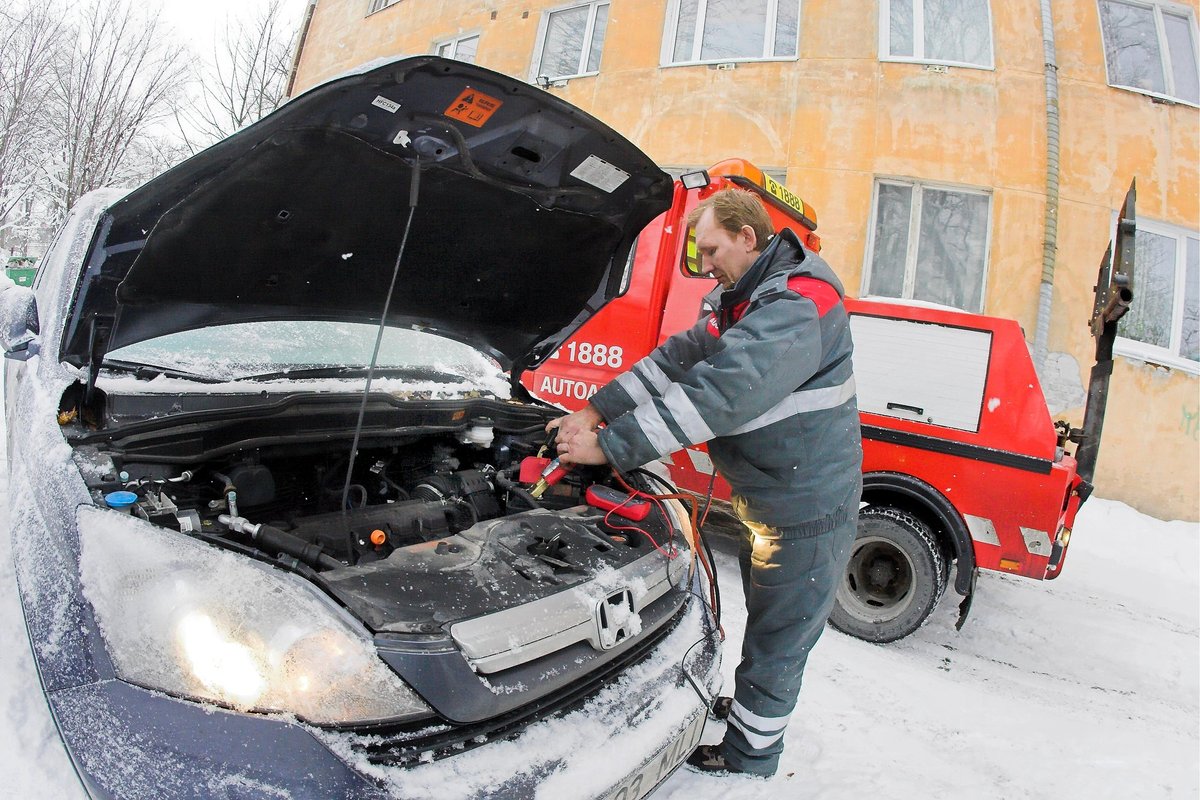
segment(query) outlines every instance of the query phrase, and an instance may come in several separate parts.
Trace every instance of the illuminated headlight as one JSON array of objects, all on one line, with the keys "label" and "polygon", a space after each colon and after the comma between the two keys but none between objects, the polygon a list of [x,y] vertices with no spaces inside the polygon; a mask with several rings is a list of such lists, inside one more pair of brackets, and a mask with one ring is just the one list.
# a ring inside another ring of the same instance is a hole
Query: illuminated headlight
[{"label": "illuminated headlight", "polygon": [[84,595],[95,609],[100,629],[119,676],[130,682],[180,696],[213,701],[239,710],[289,713],[316,724],[346,724],[427,717],[432,710],[379,659],[370,639],[360,625],[307,582],[265,565],[126,515],[82,506],[77,516],[81,542],[81,576]]}]

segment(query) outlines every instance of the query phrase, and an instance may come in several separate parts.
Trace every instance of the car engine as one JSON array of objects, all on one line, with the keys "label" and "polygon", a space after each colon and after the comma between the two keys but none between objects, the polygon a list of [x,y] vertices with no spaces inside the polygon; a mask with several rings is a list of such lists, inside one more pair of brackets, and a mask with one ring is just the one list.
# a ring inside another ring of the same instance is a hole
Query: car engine
[{"label": "car engine", "polygon": [[[660,552],[667,561],[686,548],[680,522],[665,505],[636,496],[652,489],[648,477],[634,474],[624,486],[607,467],[578,467],[537,498],[529,490],[549,462],[544,424],[554,412],[491,408],[502,424],[483,414],[497,402],[480,400],[450,415],[464,420],[452,430],[418,435],[365,436],[351,468],[345,427],[323,438],[290,427],[286,435],[245,437],[246,415],[224,416],[197,429],[180,416],[76,434],[74,455],[99,504],[305,575],[326,588],[374,630],[424,633],[520,598],[545,597]],[[191,460],[180,452],[190,448],[208,457]]]}]

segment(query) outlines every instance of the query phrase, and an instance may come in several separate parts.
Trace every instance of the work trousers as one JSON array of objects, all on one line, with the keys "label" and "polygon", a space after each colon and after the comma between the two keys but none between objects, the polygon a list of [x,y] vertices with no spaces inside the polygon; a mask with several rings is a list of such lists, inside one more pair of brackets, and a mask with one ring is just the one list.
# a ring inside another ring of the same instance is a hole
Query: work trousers
[{"label": "work trousers", "polygon": [[857,502],[841,523],[826,531],[769,527],[754,523],[745,523],[750,533],[743,539],[739,559],[747,609],[747,620],[741,661],[736,671],[734,699],[722,748],[727,763],[738,771],[767,776],[776,773],[786,726],[796,703],[808,654],[822,633],[833,604],[837,586],[844,573],[857,528]]}]

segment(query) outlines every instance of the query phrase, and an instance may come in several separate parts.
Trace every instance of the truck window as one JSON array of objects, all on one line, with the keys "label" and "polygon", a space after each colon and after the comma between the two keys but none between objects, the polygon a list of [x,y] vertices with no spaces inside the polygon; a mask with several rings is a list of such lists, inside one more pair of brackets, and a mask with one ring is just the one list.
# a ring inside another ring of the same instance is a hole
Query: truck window
[{"label": "truck window", "polygon": [[635,257],[640,239],[640,234],[634,241],[630,249],[628,257],[624,266],[624,270],[619,288],[616,297],[620,297],[626,293],[629,287],[631,282]]},{"label": "truck window", "polygon": [[853,314],[850,321],[855,346],[854,367],[860,411],[978,433],[987,375],[992,335],[990,331],[964,328],[899,319]]},{"label": "truck window", "polygon": [[697,249],[695,228],[689,225],[685,241],[685,246],[682,248],[680,266],[681,271],[686,277],[703,278],[701,260]]}]

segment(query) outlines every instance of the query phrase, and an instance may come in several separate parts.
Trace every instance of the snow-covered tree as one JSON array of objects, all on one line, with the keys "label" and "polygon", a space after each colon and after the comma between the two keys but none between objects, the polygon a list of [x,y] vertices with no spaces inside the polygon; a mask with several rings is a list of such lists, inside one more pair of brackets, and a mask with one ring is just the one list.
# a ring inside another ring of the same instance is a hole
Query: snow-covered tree
[{"label": "snow-covered tree", "polygon": [[31,224],[31,212],[38,204],[37,192],[41,185],[51,137],[45,112],[54,61],[61,41],[63,27],[59,11],[50,4],[33,2],[18,2],[0,8],[0,247],[10,251],[13,238],[23,240]]},{"label": "snow-covered tree", "polygon": [[49,109],[59,144],[49,170],[52,195],[61,214],[81,195],[93,189],[123,182],[131,177],[131,154],[153,152],[149,140],[155,125],[169,117],[186,78],[186,51],[171,37],[153,13],[131,0],[93,0],[76,8],[69,36],[71,45],[61,48],[53,66],[49,89]]}]

